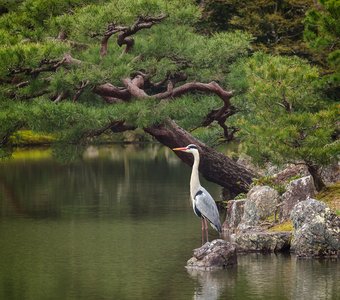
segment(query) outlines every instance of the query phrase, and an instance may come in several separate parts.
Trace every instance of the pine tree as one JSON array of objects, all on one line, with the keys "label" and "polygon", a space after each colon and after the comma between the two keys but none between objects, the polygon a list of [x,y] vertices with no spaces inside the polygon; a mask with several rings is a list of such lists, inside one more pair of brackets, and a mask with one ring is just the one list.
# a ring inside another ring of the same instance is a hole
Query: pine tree
[{"label": "pine tree", "polygon": [[340,106],[335,104],[322,93],[319,79],[320,77],[318,69],[309,65],[306,61],[295,57],[284,57],[268,55],[261,53],[256,53],[252,58],[238,62],[229,76],[230,81],[237,90],[239,94],[233,98],[235,103],[245,113],[234,120],[235,126],[239,126],[241,136],[247,151],[258,163],[273,162],[277,164],[290,163],[305,164],[313,177],[317,189],[320,190],[324,186],[320,174],[320,166],[326,165],[335,160],[340,152],[338,115]]},{"label": "pine tree", "polygon": [[340,44],[339,40],[340,34],[340,25],[339,21],[340,15],[340,2],[336,0],[319,0],[314,8],[310,9],[307,13],[304,23],[305,23],[304,38],[310,47],[319,58],[319,59],[323,64],[323,68],[325,69],[323,79],[328,89],[328,94],[335,99],[339,99],[340,93]]},{"label": "pine tree", "polygon": [[[194,142],[201,148],[202,156],[201,170],[206,177],[238,193],[246,190],[252,179],[252,174],[226,157],[198,141],[186,131],[201,126],[208,126],[214,123],[219,124],[226,139],[229,133],[225,121],[234,111],[231,101],[232,92],[226,89],[226,75],[232,62],[248,53],[251,35],[240,32],[221,33],[207,36],[197,33],[194,27],[200,16],[200,10],[194,1],[164,0],[152,1],[148,0],[86,1],[75,0],[65,1],[26,0],[0,17],[0,143],[5,144],[10,134],[19,128],[25,127],[37,131],[57,134],[58,140],[79,143],[108,131],[118,132],[141,128],[169,147],[181,146]],[[191,163],[191,156],[180,156],[185,162]]]},{"label": "pine tree", "polygon": [[259,0],[255,1],[237,0],[206,0],[203,6],[203,17],[201,21],[202,30],[210,32],[215,31],[242,30],[250,33],[254,36],[253,46],[256,50],[260,50],[272,53],[290,55],[297,55],[303,57],[310,57],[310,53],[303,43],[304,20],[306,11],[312,6],[314,0]]}]

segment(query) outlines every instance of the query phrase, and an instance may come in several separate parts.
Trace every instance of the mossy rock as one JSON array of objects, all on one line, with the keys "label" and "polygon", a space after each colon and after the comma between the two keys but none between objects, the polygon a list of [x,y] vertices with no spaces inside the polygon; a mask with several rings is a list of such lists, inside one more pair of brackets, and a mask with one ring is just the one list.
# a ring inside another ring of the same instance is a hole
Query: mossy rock
[{"label": "mossy rock", "polygon": [[325,203],[333,210],[334,210],[337,215],[340,215],[340,181],[336,183],[331,185],[325,188],[315,196],[315,198]]}]

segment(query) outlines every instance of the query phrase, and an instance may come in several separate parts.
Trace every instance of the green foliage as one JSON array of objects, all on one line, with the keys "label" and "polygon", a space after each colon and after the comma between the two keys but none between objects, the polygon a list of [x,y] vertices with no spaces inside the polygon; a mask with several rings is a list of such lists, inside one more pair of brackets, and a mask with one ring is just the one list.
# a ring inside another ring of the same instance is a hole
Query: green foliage
[{"label": "green foliage", "polygon": [[335,96],[334,98],[339,99],[340,68],[340,44],[339,40],[340,32],[340,25],[339,21],[340,17],[340,2],[337,0],[320,0],[317,6],[309,10],[304,21],[305,25],[304,36],[305,41],[308,43],[309,47],[313,49],[315,54],[324,64],[328,64],[326,75],[323,79]]},{"label": "green foliage", "polygon": [[200,140],[211,147],[217,147],[215,146],[222,144],[220,143],[224,143],[225,140],[219,126],[217,124],[213,124],[206,128],[198,128],[192,132],[193,136]]},{"label": "green foliage", "polygon": [[40,67],[43,60],[52,60],[60,57],[64,53],[68,51],[69,49],[68,45],[55,42],[56,41],[48,41],[42,44],[38,43],[22,43],[11,46],[5,46],[0,48],[0,76],[4,76],[7,75],[9,70],[13,71],[17,70],[21,68],[24,69],[35,68]]},{"label": "green foliage", "polygon": [[300,59],[266,55],[261,53],[257,53],[252,57],[236,64],[229,77],[230,82],[238,92],[238,96],[234,99],[244,112],[243,117],[234,118],[235,125],[241,128],[240,134],[249,155],[253,157],[258,164],[270,161],[280,164],[286,162],[303,161],[310,165],[314,164],[319,165],[326,164],[335,158],[340,149],[340,144],[334,135],[336,131],[336,122],[338,118],[338,107],[328,102],[320,92],[317,69],[309,66],[306,62]]},{"label": "green foliage", "polygon": [[252,186],[260,185],[265,186],[269,186],[276,190],[281,196],[285,191],[285,185],[282,183],[277,183],[273,177],[269,176],[265,176],[263,177],[257,178],[253,180]]},{"label": "green foliage", "polygon": [[271,112],[272,114],[281,113],[286,110],[285,105],[292,111],[305,111],[316,110],[322,106],[324,102],[318,92],[319,87],[318,84],[319,73],[317,67],[312,67],[305,61],[296,57],[288,57],[267,55],[261,52],[257,52],[250,58],[246,60],[240,60],[233,68],[233,70],[229,76],[229,80],[235,89],[241,93],[246,92],[248,98],[243,98],[242,103],[242,109],[248,110],[257,107],[266,108],[266,112],[263,113]]},{"label": "green foliage", "polygon": [[48,30],[46,28],[47,23],[54,17],[64,14],[71,14],[74,8],[76,8],[92,2],[100,2],[102,1],[87,0],[83,1],[79,0],[26,0],[24,1],[16,1],[18,6],[14,7],[11,5],[7,5],[7,12],[2,15],[0,19],[0,27],[9,35],[13,37],[11,39],[7,40],[4,35],[0,31],[0,40],[1,44],[12,44],[18,42],[23,39],[29,39],[35,41],[39,41],[48,34]]},{"label": "green foliage", "polygon": [[[237,59],[246,56],[250,48],[250,42],[252,41],[252,37],[250,34],[239,31],[235,31],[233,32],[213,34],[209,39],[202,40],[201,45],[194,47],[196,48],[194,62],[199,66],[199,70],[195,69],[196,73],[204,72],[202,77],[211,77],[214,72],[216,74],[214,79],[223,82],[224,80],[225,74],[229,69],[229,65]],[[220,73],[215,71],[220,69]]]},{"label": "green foliage", "polygon": [[[151,80],[155,82],[164,80],[168,75],[184,71],[187,75],[189,81],[199,81],[208,82],[215,79],[225,84],[225,76],[229,71],[229,65],[238,58],[246,56],[250,48],[251,35],[240,31],[222,33],[206,36],[197,33],[193,25],[197,23],[201,14],[199,7],[192,1],[139,0],[135,1],[120,0],[112,1],[91,0],[83,1],[76,0],[66,1],[27,0],[19,3],[16,8],[9,8],[0,18],[0,104],[3,108],[0,118],[2,138],[20,125],[35,131],[55,134],[58,139],[74,142],[82,140],[114,120],[123,120],[132,125],[142,128],[161,122],[168,118],[174,119],[182,126],[188,129],[193,129],[199,125],[211,109],[215,109],[221,105],[220,99],[199,94],[183,96],[175,101],[157,101],[153,99],[106,105],[102,99],[93,93],[93,87],[108,82],[118,87],[123,87],[122,80],[139,70],[152,75]],[[168,15],[160,24],[138,32],[134,35],[135,44],[131,51],[122,55],[122,50],[115,42],[115,36],[111,37],[107,55],[102,58],[99,54],[101,40],[109,24],[113,22],[121,26],[132,26],[139,16],[157,16],[161,14]],[[87,83],[76,102],[72,103],[79,88],[83,83]],[[69,56],[74,60],[59,66],[59,63]],[[63,97],[61,103],[52,103],[59,97]],[[65,41],[56,37],[61,33],[65,36]],[[209,134],[217,132],[216,126]],[[25,103],[19,101],[31,101]]]},{"label": "green foliage", "polygon": [[267,51],[284,54],[297,54],[306,55],[306,50],[302,42],[303,22],[304,17],[307,10],[313,2],[312,0],[286,0],[282,1],[264,0],[253,1],[239,0],[204,0],[203,17],[200,24],[203,31],[222,31],[239,29],[251,33],[255,38],[253,46],[258,50],[260,49]]},{"label": "green foliage", "polygon": [[[186,73],[188,81],[209,82],[216,79],[224,88],[232,87],[236,91],[232,102],[240,111],[232,120],[233,125],[241,129],[240,133],[248,152],[254,156],[259,163],[270,159],[279,162],[296,159],[321,164],[329,162],[338,150],[335,129],[338,108],[330,103],[322,93],[319,70],[303,60],[293,57],[270,56],[259,52],[248,58],[252,43],[269,47],[282,47],[281,42],[289,40],[287,47],[300,36],[301,17],[309,0],[270,1],[266,0],[252,2],[242,1],[238,4],[233,0],[219,1],[218,11],[225,3],[229,10],[220,10],[227,14],[225,31],[203,35],[197,31],[197,22],[201,19],[201,10],[194,0],[140,0],[136,1],[72,0],[27,0],[18,2],[17,7],[7,5],[0,18],[0,142],[19,127],[55,135],[58,140],[76,142],[86,140],[115,120],[124,120],[135,127],[144,128],[170,118],[186,129],[193,130],[194,135],[211,145],[220,144],[221,131],[217,125],[211,124],[208,130],[197,129],[210,111],[219,108],[222,104],[219,98],[196,92],[178,98],[159,101],[151,97],[142,100],[130,99],[126,102],[107,105],[102,98],[94,93],[94,88],[101,84],[110,83],[118,88],[124,88],[122,80],[139,71],[150,75],[150,82],[161,82],[169,76],[181,72]],[[101,57],[99,53],[103,36],[109,25],[132,26],[139,16],[158,16],[166,13],[166,19],[151,28],[138,31],[134,36],[134,47],[127,53],[122,54],[123,49],[117,45],[115,34],[109,39],[107,56]],[[165,92],[165,83],[161,89],[155,92],[150,85],[146,89],[146,93]],[[333,51],[330,55],[333,62],[339,61],[339,51]],[[208,8],[215,1],[206,1]],[[66,58],[72,60],[60,65]]]},{"label": "green foliage", "polygon": [[246,193],[241,193],[237,195],[234,199],[235,200],[239,200],[244,199],[248,196],[247,195]]}]

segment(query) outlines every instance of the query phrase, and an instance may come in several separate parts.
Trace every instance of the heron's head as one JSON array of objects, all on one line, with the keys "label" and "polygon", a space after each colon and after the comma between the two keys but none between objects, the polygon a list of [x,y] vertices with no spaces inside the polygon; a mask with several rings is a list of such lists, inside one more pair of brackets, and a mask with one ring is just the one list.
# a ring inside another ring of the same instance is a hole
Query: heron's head
[{"label": "heron's head", "polygon": [[175,148],[174,148],[171,150],[177,151],[181,151],[185,152],[192,153],[198,152],[198,147],[196,145],[192,144],[189,145],[185,147]]}]

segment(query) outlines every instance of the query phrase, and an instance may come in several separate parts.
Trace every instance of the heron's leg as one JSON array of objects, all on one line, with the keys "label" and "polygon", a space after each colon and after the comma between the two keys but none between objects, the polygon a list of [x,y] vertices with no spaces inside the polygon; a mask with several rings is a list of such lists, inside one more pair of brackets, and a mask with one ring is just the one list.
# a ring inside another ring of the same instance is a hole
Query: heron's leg
[{"label": "heron's leg", "polygon": [[208,231],[208,223],[207,219],[204,218],[204,226],[205,224],[204,228],[205,227],[206,241],[209,242]]},{"label": "heron's leg", "polygon": [[205,218],[201,217],[201,221],[202,233],[202,246],[203,246],[205,242],[204,239],[205,241],[204,234],[205,226],[204,219]]}]

